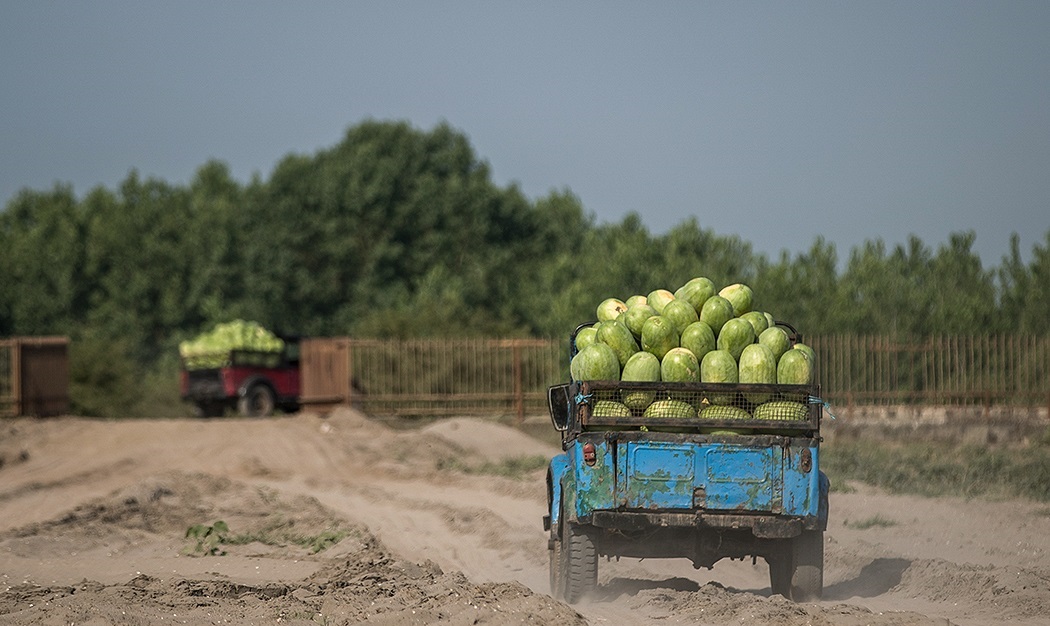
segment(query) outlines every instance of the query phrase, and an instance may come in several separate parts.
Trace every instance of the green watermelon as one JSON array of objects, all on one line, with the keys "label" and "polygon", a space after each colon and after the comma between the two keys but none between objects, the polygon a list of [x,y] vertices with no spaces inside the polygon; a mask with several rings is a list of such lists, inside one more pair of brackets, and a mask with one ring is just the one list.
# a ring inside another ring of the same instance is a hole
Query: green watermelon
[{"label": "green watermelon", "polygon": [[736,406],[718,405],[710,405],[700,411],[699,416],[704,419],[719,420],[735,419],[744,420],[751,419],[752,415],[745,410]]},{"label": "green watermelon", "polygon": [[759,335],[758,342],[771,350],[775,358],[779,361],[782,355],[790,349],[790,341],[785,330],[778,326],[769,327]]},{"label": "green watermelon", "polygon": [[776,323],[774,318],[770,313],[766,312],[764,314],[766,318],[767,322],[767,328],[776,326]]},{"label": "green watermelon", "polygon": [[671,320],[680,335],[689,324],[698,321],[698,315],[695,308],[685,300],[674,299],[666,304],[661,315]]},{"label": "green watermelon", "polygon": [[629,306],[627,310],[623,315],[623,321],[631,331],[636,338],[640,339],[643,325],[648,318],[657,315],[657,312],[650,306],[643,301],[643,302]]},{"label": "green watermelon", "polygon": [[643,324],[641,340],[641,349],[651,353],[661,360],[669,350],[679,346],[679,336],[673,322],[662,316],[657,315],[649,318]]},{"label": "green watermelon", "polygon": [[732,305],[735,316],[740,316],[752,310],[753,298],[753,292],[750,287],[742,283],[738,283],[725,287],[719,291],[719,295],[728,300]]},{"label": "green watermelon", "polygon": [[585,347],[594,343],[596,339],[597,328],[592,326],[581,329],[576,333],[575,344],[577,352],[581,351]]},{"label": "green watermelon", "polygon": [[734,317],[733,306],[731,302],[720,296],[716,295],[707,299],[702,306],[699,312],[698,320],[706,322],[709,325],[716,336],[720,333],[722,327],[726,322]]},{"label": "green watermelon", "polygon": [[809,346],[805,344],[801,343],[796,343],[792,348],[802,351],[809,358],[811,365],[815,371],[816,368],[816,354],[814,350]]},{"label": "green watermelon", "polygon": [[682,401],[669,399],[655,401],[645,410],[644,416],[648,418],[672,418],[689,419],[697,416],[697,411],[688,403]]},{"label": "green watermelon", "polygon": [[656,289],[649,293],[647,297],[647,303],[655,309],[661,315],[667,303],[674,300],[674,294],[665,289]]},{"label": "green watermelon", "polygon": [[774,401],[762,404],[754,409],[753,414],[756,419],[769,420],[788,420],[799,421],[806,420],[808,416],[808,407],[804,404],[798,402],[786,401]]},{"label": "green watermelon", "polygon": [[729,351],[735,359],[739,360],[741,354],[746,346],[754,344],[756,339],[752,325],[747,321],[741,318],[733,318],[726,322],[717,336],[716,343],[717,349]]},{"label": "green watermelon", "polygon": [[647,304],[647,297],[644,295],[640,295],[636,294],[629,297],[625,302],[628,309],[638,304]]},{"label": "green watermelon", "polygon": [[[771,350],[762,344],[755,343],[744,348],[739,361],[739,383],[744,384],[777,384],[777,362]],[[749,402],[757,403],[767,402],[771,397],[771,393],[748,392],[743,395]]]},{"label": "green watermelon", "polygon": [[596,417],[631,417],[631,410],[625,405],[611,400],[598,400],[595,404],[592,410],[592,415]]},{"label": "green watermelon", "polygon": [[597,319],[601,322],[614,320],[623,312],[628,308],[624,302],[616,298],[607,298],[598,305],[596,313]]},{"label": "green watermelon", "polygon": [[785,384],[806,385],[812,383],[812,365],[809,359],[806,355],[803,350],[788,350],[781,357],[776,368],[777,380],[780,384]]},{"label": "green watermelon", "polygon": [[688,326],[681,334],[680,341],[681,346],[690,350],[698,359],[702,359],[709,351],[716,349],[716,342],[714,334],[710,327],[705,322],[697,321]]},{"label": "green watermelon", "polygon": [[607,344],[614,350],[618,358],[620,367],[626,364],[631,355],[638,351],[639,347],[631,332],[624,323],[618,320],[609,320],[600,323],[595,337],[598,342]]},{"label": "green watermelon", "polygon": [[661,380],[665,382],[700,382],[700,365],[695,355],[686,348],[677,347],[668,351],[661,361]]},{"label": "green watermelon", "polygon": [[757,311],[751,311],[739,316],[743,319],[747,320],[753,327],[755,332],[755,336],[759,337],[769,326],[765,313]]},{"label": "green watermelon", "polygon": [[[623,368],[621,380],[632,382],[659,382],[661,377],[661,365],[656,356],[648,352],[640,351],[631,356]],[[643,410],[655,399],[655,392],[649,391],[623,391],[622,396],[623,403],[631,409]]]},{"label": "green watermelon", "polygon": [[620,377],[620,370],[619,361],[615,351],[609,345],[599,342],[595,342],[577,353],[572,359],[570,365],[570,370],[573,380],[581,381],[586,380],[597,380],[618,381]]},{"label": "green watermelon", "polygon": [[698,277],[692,279],[677,290],[674,294],[675,298],[687,301],[699,313],[707,299],[716,294],[716,289],[714,283],[706,277]]},{"label": "green watermelon", "polygon": [[[730,383],[735,384],[739,382],[739,376],[738,365],[732,354],[725,350],[715,350],[707,353],[701,361],[701,383]],[[728,393],[714,393],[707,398],[712,404],[729,404],[733,402],[736,394]]]}]

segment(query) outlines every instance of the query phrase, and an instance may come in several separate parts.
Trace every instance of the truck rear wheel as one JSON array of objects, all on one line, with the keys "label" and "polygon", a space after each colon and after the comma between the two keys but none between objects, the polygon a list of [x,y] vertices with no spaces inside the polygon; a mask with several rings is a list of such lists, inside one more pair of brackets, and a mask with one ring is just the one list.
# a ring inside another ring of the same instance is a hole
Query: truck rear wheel
[{"label": "truck rear wheel", "polygon": [[275,399],[273,391],[266,384],[255,384],[250,387],[244,395],[238,401],[238,411],[241,415],[251,417],[264,417],[272,414],[275,407]]},{"label": "truck rear wheel", "polygon": [[594,592],[597,586],[597,551],[591,536],[580,527],[570,523],[563,523],[559,553],[560,563],[557,585],[563,593],[562,599],[569,603],[575,603]]},{"label": "truck rear wheel", "polygon": [[772,594],[780,595],[797,602],[819,601],[822,597],[823,585],[823,531],[804,531],[801,535],[785,543],[773,554],[767,557],[769,567]]},{"label": "truck rear wheel", "polygon": [[805,531],[793,541],[793,573],[791,577],[791,599],[800,602],[818,601],[822,598],[823,586],[824,544],[824,531]]}]

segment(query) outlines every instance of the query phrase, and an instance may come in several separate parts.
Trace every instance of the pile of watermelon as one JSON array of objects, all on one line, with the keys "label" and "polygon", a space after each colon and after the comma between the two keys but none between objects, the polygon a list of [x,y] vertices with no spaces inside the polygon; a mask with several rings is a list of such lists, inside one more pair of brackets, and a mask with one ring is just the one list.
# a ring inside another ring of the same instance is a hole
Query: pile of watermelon
[{"label": "pile of watermelon", "polygon": [[179,352],[187,369],[205,369],[222,367],[229,364],[232,350],[278,355],[284,350],[284,341],[256,322],[237,319],[230,322],[218,324],[211,330],[201,334],[192,339],[180,343]]},{"label": "pile of watermelon", "polygon": [[[624,300],[608,297],[597,306],[597,324],[578,330],[570,369],[573,380],[691,383],[726,383],[808,385],[814,380],[815,352],[803,343],[792,343],[786,330],[776,324],[771,313],[753,310],[754,293],[750,287],[739,282],[719,289],[707,277],[696,277],[674,291],[659,288],[646,295],[636,295]],[[765,392],[710,394],[700,399],[661,397],[650,391],[626,391],[617,399],[603,398],[594,404],[595,415],[622,416],[642,414],[657,417],[702,417],[716,418],[804,419],[808,413],[805,403],[785,400]]]}]

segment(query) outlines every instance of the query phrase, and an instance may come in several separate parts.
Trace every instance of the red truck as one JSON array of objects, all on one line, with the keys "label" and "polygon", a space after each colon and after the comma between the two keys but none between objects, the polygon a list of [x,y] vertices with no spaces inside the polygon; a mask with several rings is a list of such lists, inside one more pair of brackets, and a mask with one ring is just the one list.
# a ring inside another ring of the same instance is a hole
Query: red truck
[{"label": "red truck", "polygon": [[193,404],[197,413],[203,417],[222,417],[228,409],[244,416],[258,417],[271,415],[276,408],[290,413],[298,410],[300,393],[300,372],[299,343],[297,339],[284,338],[284,349],[280,352],[263,352],[247,350],[232,350],[224,354],[218,367],[203,367],[187,359],[183,359],[180,375],[180,394],[183,400]]}]

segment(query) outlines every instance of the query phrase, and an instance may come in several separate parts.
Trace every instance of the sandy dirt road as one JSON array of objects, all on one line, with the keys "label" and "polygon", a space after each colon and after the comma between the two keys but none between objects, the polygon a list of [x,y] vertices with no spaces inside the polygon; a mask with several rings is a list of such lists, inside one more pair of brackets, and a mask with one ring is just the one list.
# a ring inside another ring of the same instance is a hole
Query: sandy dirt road
[{"label": "sandy dirt road", "polygon": [[[722,562],[709,572],[676,560],[600,562],[598,598],[572,608],[548,596],[546,537],[541,525],[545,504],[543,468],[507,478],[485,470],[503,460],[556,454],[557,449],[509,427],[470,419],[450,419],[415,430],[393,429],[346,409],[323,417],[305,414],[261,420],[95,420],[72,418],[0,421],[0,624],[28,625],[251,624],[734,624],[927,625],[1050,624],[1050,507],[1036,503],[889,496],[858,484],[832,494],[823,602],[799,605],[770,594],[765,562]],[[212,545],[185,536],[189,526],[212,527],[221,519],[236,542]]]}]

